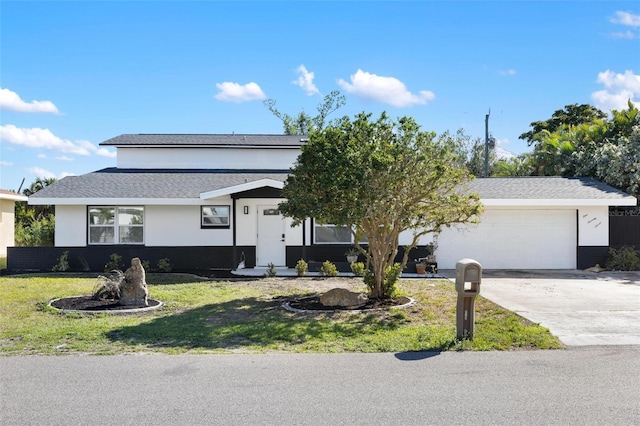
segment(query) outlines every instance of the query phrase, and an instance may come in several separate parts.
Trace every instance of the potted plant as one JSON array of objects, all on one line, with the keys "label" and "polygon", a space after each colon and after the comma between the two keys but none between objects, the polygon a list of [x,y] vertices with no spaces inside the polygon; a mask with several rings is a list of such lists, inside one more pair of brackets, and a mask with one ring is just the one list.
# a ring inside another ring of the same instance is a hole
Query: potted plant
[{"label": "potted plant", "polygon": [[347,262],[351,264],[352,263],[357,262],[359,253],[357,249],[353,248],[351,248],[345,253],[347,261]]},{"label": "potted plant", "polygon": [[429,263],[436,263],[436,255],[435,255],[438,245],[438,234],[435,234],[431,243],[427,244],[426,249],[427,247],[427,256],[426,261]]},{"label": "potted plant", "polygon": [[426,273],[426,269],[427,263],[425,259],[418,259],[416,263],[416,273],[419,274],[424,274]]}]

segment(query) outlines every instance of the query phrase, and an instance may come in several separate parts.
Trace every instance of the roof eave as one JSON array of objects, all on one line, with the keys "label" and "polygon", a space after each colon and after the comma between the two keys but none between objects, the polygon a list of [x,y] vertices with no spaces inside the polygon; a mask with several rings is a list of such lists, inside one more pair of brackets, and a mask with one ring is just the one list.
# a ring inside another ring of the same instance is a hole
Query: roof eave
[{"label": "roof eave", "polygon": [[95,205],[99,206],[106,205],[190,205],[200,205],[203,201],[198,198],[36,198],[38,199],[29,198],[28,205]]},{"label": "roof eave", "polygon": [[269,187],[277,189],[282,189],[284,185],[284,182],[278,181],[271,179],[261,179],[258,180],[217,190],[205,192],[200,194],[200,199],[207,199],[214,198],[222,196],[234,194],[240,192],[261,188],[265,187]]},{"label": "roof eave", "polygon": [[569,199],[481,199],[482,204],[486,206],[497,207],[570,207],[593,206],[637,206],[637,201],[635,197],[629,196],[628,197],[614,198]]}]

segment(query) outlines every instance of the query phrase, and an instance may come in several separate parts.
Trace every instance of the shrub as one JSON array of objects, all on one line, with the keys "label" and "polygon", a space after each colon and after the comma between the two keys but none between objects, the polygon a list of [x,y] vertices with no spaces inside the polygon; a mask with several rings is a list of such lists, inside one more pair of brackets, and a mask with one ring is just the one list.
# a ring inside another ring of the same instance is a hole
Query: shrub
[{"label": "shrub", "polygon": [[64,251],[62,255],[58,258],[58,260],[57,264],[52,267],[52,271],[55,272],[64,272],[69,270],[70,268],[68,261],[68,257],[69,253],[68,251]]},{"label": "shrub", "polygon": [[338,271],[336,265],[329,261],[329,260],[325,260],[327,261],[324,261],[320,269],[320,273],[324,276],[330,277],[334,277],[338,275]]},{"label": "shrub", "polygon": [[147,260],[142,260],[141,263],[145,271],[146,272],[150,272],[150,262]]},{"label": "shrub", "polygon": [[365,268],[365,264],[362,262],[354,262],[350,264],[350,265],[352,272],[357,276],[364,276]]},{"label": "shrub", "polygon": [[277,271],[275,266],[273,263],[269,263],[267,268],[266,275],[270,277],[273,277],[277,275]]},{"label": "shrub", "polygon": [[172,266],[169,258],[163,258],[158,261],[158,270],[162,272],[168,273],[172,271]]},{"label": "shrub", "polygon": [[98,281],[94,287],[92,295],[93,299],[97,300],[116,299],[120,299],[120,290],[125,277],[123,272],[119,270],[112,270],[107,276],[98,275]]},{"label": "shrub", "polygon": [[640,270],[640,255],[633,247],[625,246],[618,249],[610,249],[606,265],[609,270],[631,271]]},{"label": "shrub", "polygon": [[303,259],[301,259],[296,263],[295,267],[298,276],[305,276],[308,270],[308,263]]},{"label": "shrub", "polygon": [[110,260],[105,265],[105,271],[121,270],[121,266],[122,256],[116,253],[112,253],[110,256]]},{"label": "shrub", "polygon": [[[401,275],[402,271],[401,264],[399,263],[393,263],[395,264],[386,268],[385,274],[383,282],[383,290],[385,295],[389,295],[389,297],[395,297],[398,289],[396,285]],[[375,288],[376,282],[373,273],[368,270],[364,270],[364,282],[369,288],[372,294]]]}]

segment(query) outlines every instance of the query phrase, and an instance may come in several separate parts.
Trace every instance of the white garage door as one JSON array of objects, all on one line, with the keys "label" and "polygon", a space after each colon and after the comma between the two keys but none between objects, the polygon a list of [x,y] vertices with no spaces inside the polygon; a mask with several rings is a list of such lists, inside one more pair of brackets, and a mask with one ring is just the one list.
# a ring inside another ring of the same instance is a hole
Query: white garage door
[{"label": "white garage door", "polygon": [[486,209],[478,225],[472,225],[463,230],[454,228],[446,229],[440,234],[437,256],[439,269],[454,269],[457,261],[463,258],[471,258],[477,260],[486,269],[576,269],[577,230],[575,210],[496,210]]}]

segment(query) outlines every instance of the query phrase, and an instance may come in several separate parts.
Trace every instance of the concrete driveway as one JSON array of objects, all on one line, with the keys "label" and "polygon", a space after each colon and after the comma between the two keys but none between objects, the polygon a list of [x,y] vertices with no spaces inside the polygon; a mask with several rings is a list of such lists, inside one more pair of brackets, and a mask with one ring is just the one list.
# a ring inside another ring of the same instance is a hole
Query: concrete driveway
[{"label": "concrete driveway", "polygon": [[[640,272],[604,272],[596,273],[577,270],[494,271],[485,270],[483,274],[480,294],[495,303],[547,328],[566,345],[573,346],[602,345],[640,345]],[[455,271],[440,271],[448,278],[455,279]]]}]

